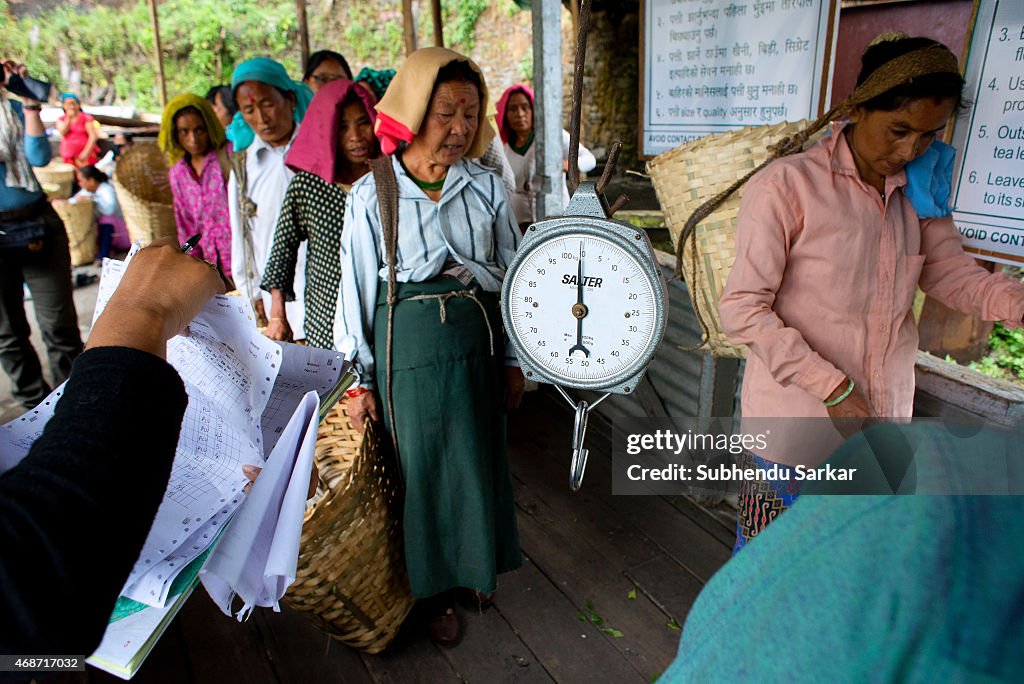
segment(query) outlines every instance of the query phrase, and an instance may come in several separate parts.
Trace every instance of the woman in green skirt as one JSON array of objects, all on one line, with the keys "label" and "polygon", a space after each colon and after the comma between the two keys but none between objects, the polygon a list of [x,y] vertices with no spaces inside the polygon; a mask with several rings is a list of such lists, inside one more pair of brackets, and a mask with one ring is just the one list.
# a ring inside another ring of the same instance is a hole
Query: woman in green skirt
[{"label": "woman in green skirt", "polygon": [[[484,603],[495,590],[497,574],[517,568],[522,563],[506,451],[505,410],[518,404],[524,381],[503,335],[498,299],[504,273],[517,248],[520,235],[499,176],[470,160],[484,152],[495,133],[485,118],[488,94],[481,70],[466,57],[444,48],[427,48],[413,53],[400,69],[377,109],[376,132],[385,155],[384,163],[351,187],[340,254],[342,276],[334,338],[338,349],[354,348],[362,383],[349,392],[348,413],[356,427],[383,417],[399,453],[405,488],[403,521],[406,559],[413,595],[427,600],[429,635],[447,647],[459,643],[462,628],[454,608],[455,591],[462,589]],[[398,206],[395,228],[382,224],[380,206]]]}]

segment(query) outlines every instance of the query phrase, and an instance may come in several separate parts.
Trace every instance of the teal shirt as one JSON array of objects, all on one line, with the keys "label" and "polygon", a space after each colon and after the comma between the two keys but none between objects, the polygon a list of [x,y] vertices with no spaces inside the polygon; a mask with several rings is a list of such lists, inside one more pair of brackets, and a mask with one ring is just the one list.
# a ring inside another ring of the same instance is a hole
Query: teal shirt
[{"label": "teal shirt", "polygon": [[[1017,682],[1024,665],[1024,496],[818,496],[804,495],[725,566],[706,585],[687,617],[677,656],[660,682],[819,682],[823,681],[934,682]],[[994,435],[974,442],[978,458],[961,451],[957,460],[978,464],[994,449],[1006,454],[1000,475],[1010,491],[1019,491],[1020,459],[1004,451],[1007,442]],[[829,462],[861,457],[865,441],[850,440]],[[943,441],[915,426],[907,430],[912,440]]]},{"label": "teal shirt", "polygon": [[[0,162],[0,211],[8,211],[30,205],[42,197],[43,191],[31,192],[18,188],[11,188],[7,186],[6,181],[7,168],[5,162]],[[24,139],[24,150],[27,161],[31,166],[38,167],[46,166],[52,158],[52,152],[46,135],[32,136],[25,134]],[[21,102],[10,100],[11,106],[24,125],[24,114]]]}]

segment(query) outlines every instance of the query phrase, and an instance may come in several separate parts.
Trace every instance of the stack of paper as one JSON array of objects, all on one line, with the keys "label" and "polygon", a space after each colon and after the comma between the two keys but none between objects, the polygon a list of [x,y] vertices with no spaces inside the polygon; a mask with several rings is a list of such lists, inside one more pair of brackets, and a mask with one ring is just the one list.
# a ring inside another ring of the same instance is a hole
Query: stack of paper
[{"label": "stack of paper", "polygon": [[[232,597],[239,595],[244,603],[239,619],[254,606],[274,606],[293,580],[319,418],[355,379],[350,365],[338,352],[273,342],[257,332],[249,303],[238,297],[215,296],[190,325],[187,336],[176,337],[168,343],[168,360],[182,376],[189,398],[168,487],[142,551],[130,575],[101,646],[88,662],[122,677],[131,677],[197,583],[203,563],[209,565],[203,580],[220,608],[229,614]],[[63,385],[39,408],[0,429],[0,472],[18,463],[41,432],[63,390]],[[127,262],[105,261],[96,310],[99,315],[116,288]],[[248,482],[240,470],[245,463],[265,468],[247,497],[242,490]],[[242,506],[238,524],[227,525]],[[218,550],[209,553],[219,537]]]}]

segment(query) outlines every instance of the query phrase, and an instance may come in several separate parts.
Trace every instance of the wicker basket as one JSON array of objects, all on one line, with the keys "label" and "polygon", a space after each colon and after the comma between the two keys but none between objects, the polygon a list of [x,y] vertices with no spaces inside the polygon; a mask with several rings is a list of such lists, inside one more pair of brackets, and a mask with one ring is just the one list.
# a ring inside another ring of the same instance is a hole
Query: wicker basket
[{"label": "wicker basket", "polygon": [[64,224],[69,242],[72,264],[76,266],[90,264],[95,260],[97,253],[97,226],[93,211],[93,202],[87,198],[80,198],[73,203],[67,202],[57,202],[52,205]]},{"label": "wicker basket", "polygon": [[53,161],[46,166],[33,169],[35,176],[50,200],[57,199],[70,199],[72,186],[75,179],[75,169],[73,165],[57,161]]},{"label": "wicker basket", "polygon": [[[682,145],[651,160],[647,165],[674,243],[678,244],[683,227],[695,210],[712,197],[726,189],[768,158],[770,146],[806,127],[807,121],[793,123],[785,122],[769,126],[750,127],[727,133],[710,135]],[[718,303],[735,259],[735,230],[742,189],[741,187],[695,228],[684,249],[682,268],[694,310],[707,328],[708,340],[701,348],[711,350],[716,356],[744,358],[746,347],[731,344],[722,329],[718,309]]]},{"label": "wicker basket", "polygon": [[327,492],[308,509],[303,529],[296,581],[292,584],[283,600],[292,607],[302,612],[321,629],[349,646],[371,653],[381,652],[394,637],[413,605],[403,553],[402,536],[397,514],[399,485],[381,456],[380,443],[370,426],[362,436],[355,431],[345,412],[344,403],[339,403],[320,426],[316,450],[316,461]]},{"label": "wicker basket", "polygon": [[143,246],[161,237],[176,237],[177,233],[173,210],[173,198],[167,179],[168,168],[166,158],[155,143],[136,143],[119,159],[113,181],[117,196],[132,242],[141,241]]}]

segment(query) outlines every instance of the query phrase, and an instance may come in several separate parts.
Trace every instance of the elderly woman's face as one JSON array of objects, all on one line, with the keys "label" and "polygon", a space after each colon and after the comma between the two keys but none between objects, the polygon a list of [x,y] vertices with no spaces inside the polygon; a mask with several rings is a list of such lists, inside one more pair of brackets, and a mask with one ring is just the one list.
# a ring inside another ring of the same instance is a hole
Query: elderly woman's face
[{"label": "elderly woman's face", "polygon": [[415,147],[424,152],[432,163],[445,166],[452,165],[464,156],[472,143],[480,124],[480,94],[477,86],[471,83],[455,81],[443,83],[437,87],[428,109],[424,124],[419,132],[410,144],[410,148]]},{"label": "elderly woman's face", "polygon": [[285,145],[290,139],[294,128],[293,117],[295,105],[294,99],[285,96],[276,87],[257,81],[245,81],[236,90],[236,102],[244,120],[263,141],[274,147]]},{"label": "elderly woman's face", "polygon": [[913,99],[903,107],[893,111],[870,111],[859,107],[850,116],[853,127],[848,136],[852,153],[861,176],[866,182],[878,181],[898,173],[911,161],[925,152],[938,133],[946,126],[956,105],[954,98],[936,99]]}]

